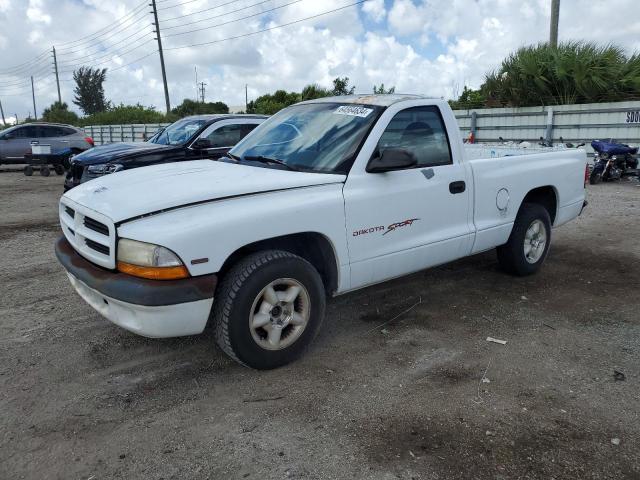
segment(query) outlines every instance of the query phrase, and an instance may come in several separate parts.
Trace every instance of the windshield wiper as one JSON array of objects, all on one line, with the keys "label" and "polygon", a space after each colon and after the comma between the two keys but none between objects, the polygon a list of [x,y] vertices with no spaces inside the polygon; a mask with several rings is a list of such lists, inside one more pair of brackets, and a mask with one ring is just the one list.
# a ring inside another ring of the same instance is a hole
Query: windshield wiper
[{"label": "windshield wiper", "polygon": [[276,158],[267,157],[260,155],[257,156],[245,156],[241,159],[251,161],[257,161],[257,162],[269,164],[268,163],[281,165],[292,171],[299,171],[295,168],[281,160]]},{"label": "windshield wiper", "polygon": [[224,155],[234,160],[239,161],[241,158],[238,156],[234,154],[228,152]]}]

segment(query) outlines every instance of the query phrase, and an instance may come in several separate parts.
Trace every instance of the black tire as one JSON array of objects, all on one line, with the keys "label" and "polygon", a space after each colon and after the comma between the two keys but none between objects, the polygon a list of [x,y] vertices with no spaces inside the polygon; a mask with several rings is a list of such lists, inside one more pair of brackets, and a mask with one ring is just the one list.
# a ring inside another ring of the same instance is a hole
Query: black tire
[{"label": "black tire", "polygon": [[46,177],[48,177],[50,174],[50,170],[48,166],[42,166],[40,169],[40,175]]},{"label": "black tire", "polygon": [[[503,270],[514,275],[523,276],[533,274],[539,270],[547,255],[551,240],[551,223],[548,211],[542,206],[538,204],[528,203],[524,203],[521,207],[516,218],[511,234],[507,243],[497,248],[497,254],[499,263]],[[546,237],[544,246],[540,257],[536,261],[532,262],[525,257],[525,238],[528,230],[536,221],[540,221],[544,225]]]},{"label": "black tire", "polygon": [[55,165],[54,168],[55,173],[58,175],[63,175],[65,172],[64,167],[61,165]]},{"label": "black tire", "polygon": [[592,171],[589,177],[589,183],[592,185],[599,184],[602,180],[602,172],[598,172]]},{"label": "black tire", "polygon": [[33,174],[33,167],[29,165],[28,165],[24,167],[24,175],[27,176],[32,176]]},{"label": "black tire", "polygon": [[[272,369],[288,364],[302,355],[317,334],[323,320],[326,300],[324,287],[319,273],[309,262],[289,252],[277,250],[267,250],[254,253],[239,261],[224,277],[217,289],[211,315],[216,341],[222,350],[232,358],[243,365],[260,370]],[[309,318],[299,337],[286,347],[279,350],[269,350],[262,347],[254,338],[255,330],[250,329],[250,319],[253,314],[252,309],[264,288],[272,282],[283,278],[292,279],[304,286],[309,299]]]}]

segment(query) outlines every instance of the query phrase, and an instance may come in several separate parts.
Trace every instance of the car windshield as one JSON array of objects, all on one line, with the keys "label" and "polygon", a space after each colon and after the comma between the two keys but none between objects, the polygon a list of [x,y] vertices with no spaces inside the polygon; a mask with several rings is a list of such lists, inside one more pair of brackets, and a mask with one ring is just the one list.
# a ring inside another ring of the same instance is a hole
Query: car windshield
[{"label": "car windshield", "polygon": [[204,119],[191,119],[187,118],[175,122],[158,134],[153,136],[149,141],[151,143],[166,145],[178,145],[183,144],[189,140],[207,121]]},{"label": "car windshield", "polygon": [[349,171],[360,145],[370,128],[382,111],[381,107],[363,105],[332,103],[311,103],[291,106],[279,112],[255,129],[253,133],[236,145],[230,152],[230,156],[241,161],[256,161],[274,168],[285,168],[304,171],[345,174]]}]

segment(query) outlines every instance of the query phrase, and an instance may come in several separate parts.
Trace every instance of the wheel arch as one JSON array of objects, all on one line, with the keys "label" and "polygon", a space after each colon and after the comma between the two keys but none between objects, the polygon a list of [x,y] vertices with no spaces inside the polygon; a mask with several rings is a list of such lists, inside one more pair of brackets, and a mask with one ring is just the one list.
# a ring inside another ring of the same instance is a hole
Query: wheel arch
[{"label": "wheel arch", "polygon": [[339,281],[339,273],[338,258],[333,243],[323,234],[316,232],[302,232],[284,235],[261,240],[240,247],[227,257],[218,274],[223,277],[232,267],[235,263],[248,254],[259,251],[273,249],[287,251],[303,258],[313,265],[321,276],[327,294],[331,295],[338,289]]},{"label": "wheel arch", "polygon": [[541,205],[548,211],[551,222],[551,225],[554,225],[557,214],[558,206],[558,194],[556,188],[550,185],[535,188],[529,191],[525,196],[520,206],[520,209],[526,203],[533,203]]}]

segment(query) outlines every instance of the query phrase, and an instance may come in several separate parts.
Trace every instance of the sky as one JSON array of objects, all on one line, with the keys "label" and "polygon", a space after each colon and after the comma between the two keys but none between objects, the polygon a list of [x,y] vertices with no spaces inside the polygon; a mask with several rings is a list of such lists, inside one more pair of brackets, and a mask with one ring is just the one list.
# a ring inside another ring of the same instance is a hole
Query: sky
[{"label": "sky", "polygon": [[[333,78],[347,76],[358,93],[370,93],[374,85],[395,86],[398,93],[414,93],[454,99],[465,86],[479,88],[485,73],[498,67],[502,59],[520,46],[548,40],[551,0],[368,0],[352,6],[357,0],[156,0],[172,107],[196,95],[195,69],[200,82],[206,82],[206,101],[222,101],[231,106],[244,106],[246,84],[249,100],[278,89],[299,91],[310,82],[329,87]],[[11,121],[16,113],[21,119],[33,112],[30,77],[34,75],[37,113],[58,99],[50,48],[56,46],[62,98],[74,111],[72,71],[82,65],[107,68],[106,98],[115,104],[143,104],[164,111],[165,105],[159,57],[152,27],[153,16],[146,0],[0,0],[0,97],[7,119]],[[620,45],[628,52],[640,51],[640,0],[561,0],[559,40],[586,40]]]}]

